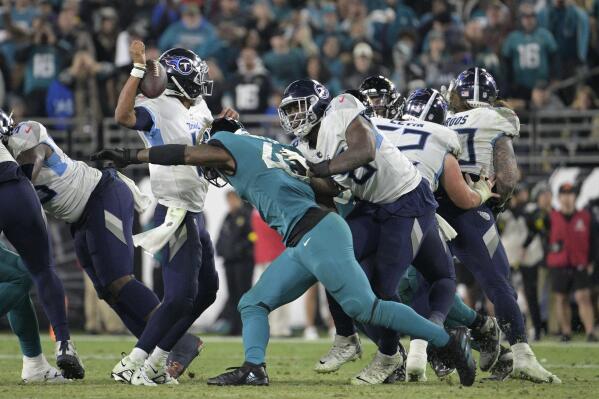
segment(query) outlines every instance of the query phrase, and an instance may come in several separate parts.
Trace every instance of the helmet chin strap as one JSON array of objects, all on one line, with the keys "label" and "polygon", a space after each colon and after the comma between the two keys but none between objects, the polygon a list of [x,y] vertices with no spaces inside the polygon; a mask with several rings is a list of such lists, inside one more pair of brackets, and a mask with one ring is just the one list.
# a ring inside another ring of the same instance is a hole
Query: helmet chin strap
[{"label": "helmet chin strap", "polygon": [[432,106],[434,102],[434,101],[439,93],[437,90],[433,89],[433,93],[427,102],[425,106],[418,119],[421,120],[427,120],[425,119]]},{"label": "helmet chin strap", "polygon": [[173,82],[177,87],[183,96],[187,99],[193,101],[195,101],[195,99],[190,97],[187,93],[182,87],[174,76],[171,76],[171,78]]}]

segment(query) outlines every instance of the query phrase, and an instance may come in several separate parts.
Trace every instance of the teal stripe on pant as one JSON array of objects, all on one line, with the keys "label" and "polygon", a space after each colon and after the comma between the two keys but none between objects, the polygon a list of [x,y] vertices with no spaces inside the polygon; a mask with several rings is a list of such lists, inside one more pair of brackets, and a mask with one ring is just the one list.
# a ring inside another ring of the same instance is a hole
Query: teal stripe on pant
[{"label": "teal stripe on pant", "polygon": [[429,341],[433,346],[442,347],[450,340],[444,329],[417,315],[411,308],[399,303],[377,300],[364,273],[354,256],[351,234],[349,228],[343,219],[335,214],[329,214],[316,226],[303,237],[296,247],[286,249],[265,271],[256,285],[242,297],[238,307],[243,321],[243,336],[246,361],[256,364],[263,363],[269,334],[268,312],[296,299],[318,280],[322,283],[350,317],[362,322],[382,326]]},{"label": "teal stripe on pant", "polygon": [[26,356],[30,357],[34,357],[38,355],[42,352],[39,334],[38,322],[33,305],[30,300],[29,293],[32,283],[31,279],[19,256],[9,250],[0,242],[0,315],[7,314],[9,322],[13,331],[18,337],[22,353]]}]

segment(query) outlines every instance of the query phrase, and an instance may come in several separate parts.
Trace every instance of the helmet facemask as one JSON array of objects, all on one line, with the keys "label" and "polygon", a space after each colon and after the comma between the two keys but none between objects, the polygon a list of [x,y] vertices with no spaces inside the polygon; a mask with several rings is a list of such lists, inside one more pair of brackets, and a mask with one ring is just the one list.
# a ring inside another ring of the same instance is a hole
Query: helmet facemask
[{"label": "helmet facemask", "polygon": [[180,81],[176,76],[172,75],[168,77],[169,81],[175,86],[168,89],[164,92],[168,95],[180,96],[195,102],[205,96],[211,96],[213,88],[213,80],[210,80],[208,72],[209,68],[206,62],[202,60],[197,65],[193,65],[193,70],[190,75],[193,74],[193,78]]},{"label": "helmet facemask", "polygon": [[306,97],[292,98],[283,99],[278,110],[281,125],[286,133],[293,134],[298,137],[304,137],[309,134],[313,127],[317,125],[320,121],[320,119],[313,110],[314,105],[318,102],[318,97],[314,95]]}]

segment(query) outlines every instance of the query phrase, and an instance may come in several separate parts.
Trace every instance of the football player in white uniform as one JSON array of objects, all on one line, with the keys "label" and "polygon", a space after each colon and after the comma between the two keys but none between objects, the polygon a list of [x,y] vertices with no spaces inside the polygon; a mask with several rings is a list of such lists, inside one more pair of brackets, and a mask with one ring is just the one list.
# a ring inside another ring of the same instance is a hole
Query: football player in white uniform
[{"label": "football player in white uniform", "polygon": [[[158,202],[154,217],[155,225],[160,226],[149,234],[144,248],[149,249],[152,242],[156,251],[160,250],[164,289],[164,299],[153,314],[134,349],[113,368],[115,379],[137,385],[153,385],[157,382],[172,381],[164,371],[165,362],[169,353],[177,341],[200,315],[214,302],[218,288],[218,276],[215,269],[213,244],[205,225],[203,210],[208,183],[202,176],[202,170],[193,166],[171,166],[149,165],[152,191]],[[165,92],[156,98],[150,99],[136,93],[146,69],[145,48],[141,41],[133,41],[130,46],[130,52],[134,65],[131,75],[121,91],[115,113],[115,118],[120,125],[137,130],[147,148],[164,144],[183,144],[194,145],[202,141],[203,133],[210,125],[213,119],[203,97],[211,95],[213,81],[209,80],[207,63],[191,51],[180,48],[170,49],[160,56],[159,61],[166,70],[168,82]],[[223,115],[237,117],[234,111],[226,109]]]},{"label": "football player in white uniform", "polygon": [[[371,277],[375,291],[381,299],[396,299],[399,280],[410,264],[414,264],[431,284],[430,298],[431,308],[430,320],[438,324],[442,324],[452,303],[455,290],[455,274],[445,245],[438,232],[435,217],[436,204],[428,183],[420,175],[412,163],[381,134],[365,115],[366,107],[352,95],[344,94],[332,99],[324,86],[314,80],[300,80],[290,84],[285,91],[279,110],[282,127],[299,138],[297,146],[307,160],[312,176],[311,183],[317,193],[334,196],[340,192],[340,188],[349,189],[358,203],[347,218],[354,240],[355,257],[360,261],[373,256],[377,261],[364,271]],[[370,365],[351,380],[355,384],[381,384],[404,360],[398,348],[399,341],[395,332],[387,330],[382,335],[378,351]],[[343,346],[357,338],[353,322],[345,315],[345,319],[336,324],[337,334],[335,346]],[[338,316],[344,313],[331,297],[331,309],[338,308]],[[319,372],[336,371],[323,365]]]},{"label": "football player in white uniform", "polygon": [[6,146],[14,129],[14,123],[11,117],[0,110],[0,136],[2,140],[0,147],[0,188],[4,204],[0,218],[0,229],[20,254],[36,286],[39,298],[56,335],[56,349],[57,365],[66,378],[83,379],[85,372],[84,368],[71,341],[66,314],[64,288],[55,271],[45,218],[41,206],[30,181],[33,170],[30,166],[20,168],[15,160],[22,161],[18,156],[13,157]]},{"label": "football player in white uniform", "polygon": [[[451,116],[446,120],[446,125],[457,132],[460,138],[462,150],[460,157],[461,170],[475,180],[488,176],[495,178],[495,190],[500,197],[469,211],[460,209],[448,199],[440,201],[438,212],[459,234],[450,244],[452,252],[472,273],[494,306],[497,319],[511,346],[514,358],[512,376],[539,382],[557,383],[559,379],[540,365],[527,342],[527,335],[522,315],[516,300],[516,294],[510,283],[509,263],[495,224],[495,212],[500,212],[510,197],[519,177],[518,167],[511,140],[519,135],[519,120],[515,113],[497,101],[498,91],[494,78],[483,68],[471,68],[461,73],[450,85],[448,93]],[[491,367],[492,359],[480,358],[481,370]]]}]

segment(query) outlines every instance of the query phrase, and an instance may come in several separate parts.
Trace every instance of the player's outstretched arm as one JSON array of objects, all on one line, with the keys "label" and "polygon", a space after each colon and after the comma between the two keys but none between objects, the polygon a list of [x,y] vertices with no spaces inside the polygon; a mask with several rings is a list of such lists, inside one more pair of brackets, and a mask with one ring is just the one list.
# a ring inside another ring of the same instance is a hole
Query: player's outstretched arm
[{"label": "player's outstretched arm", "polygon": [[488,199],[492,197],[498,197],[498,195],[491,192],[492,184],[484,180],[474,188],[474,184],[470,185],[463,178],[458,161],[455,156],[449,154],[445,156],[443,173],[440,179],[440,183],[447,193],[451,201],[458,207],[462,209],[469,209],[477,207],[483,203]]},{"label": "player's outstretched arm", "polygon": [[374,127],[366,118],[359,116],[351,122],[346,131],[346,141],[348,149],[334,158],[317,164],[311,164],[310,168],[315,177],[327,177],[333,175],[346,173],[375,160],[376,149],[375,138],[373,134]]},{"label": "player's outstretched arm", "polygon": [[[137,120],[134,108],[138,87],[141,81],[141,78],[129,76],[119,95],[114,117],[117,122],[121,125],[128,128],[133,128],[136,124]],[[145,47],[143,42],[134,39],[129,48],[130,55],[135,66],[137,64],[145,66],[146,62],[145,55]]]},{"label": "player's outstretched arm", "polygon": [[507,136],[503,136],[495,142],[493,158],[495,173],[495,182],[496,192],[499,194],[501,203],[506,202],[511,196],[520,178],[520,172],[518,168],[517,162],[512,143],[512,139]]},{"label": "player's outstretched arm", "polygon": [[118,167],[122,167],[133,164],[149,163],[163,165],[192,165],[217,168],[225,172],[235,172],[235,162],[232,156],[225,150],[219,147],[208,144],[202,144],[195,146],[189,146],[178,144],[166,144],[168,145],[157,146],[146,149],[104,149],[92,155],[90,160],[106,160],[113,161]]}]

